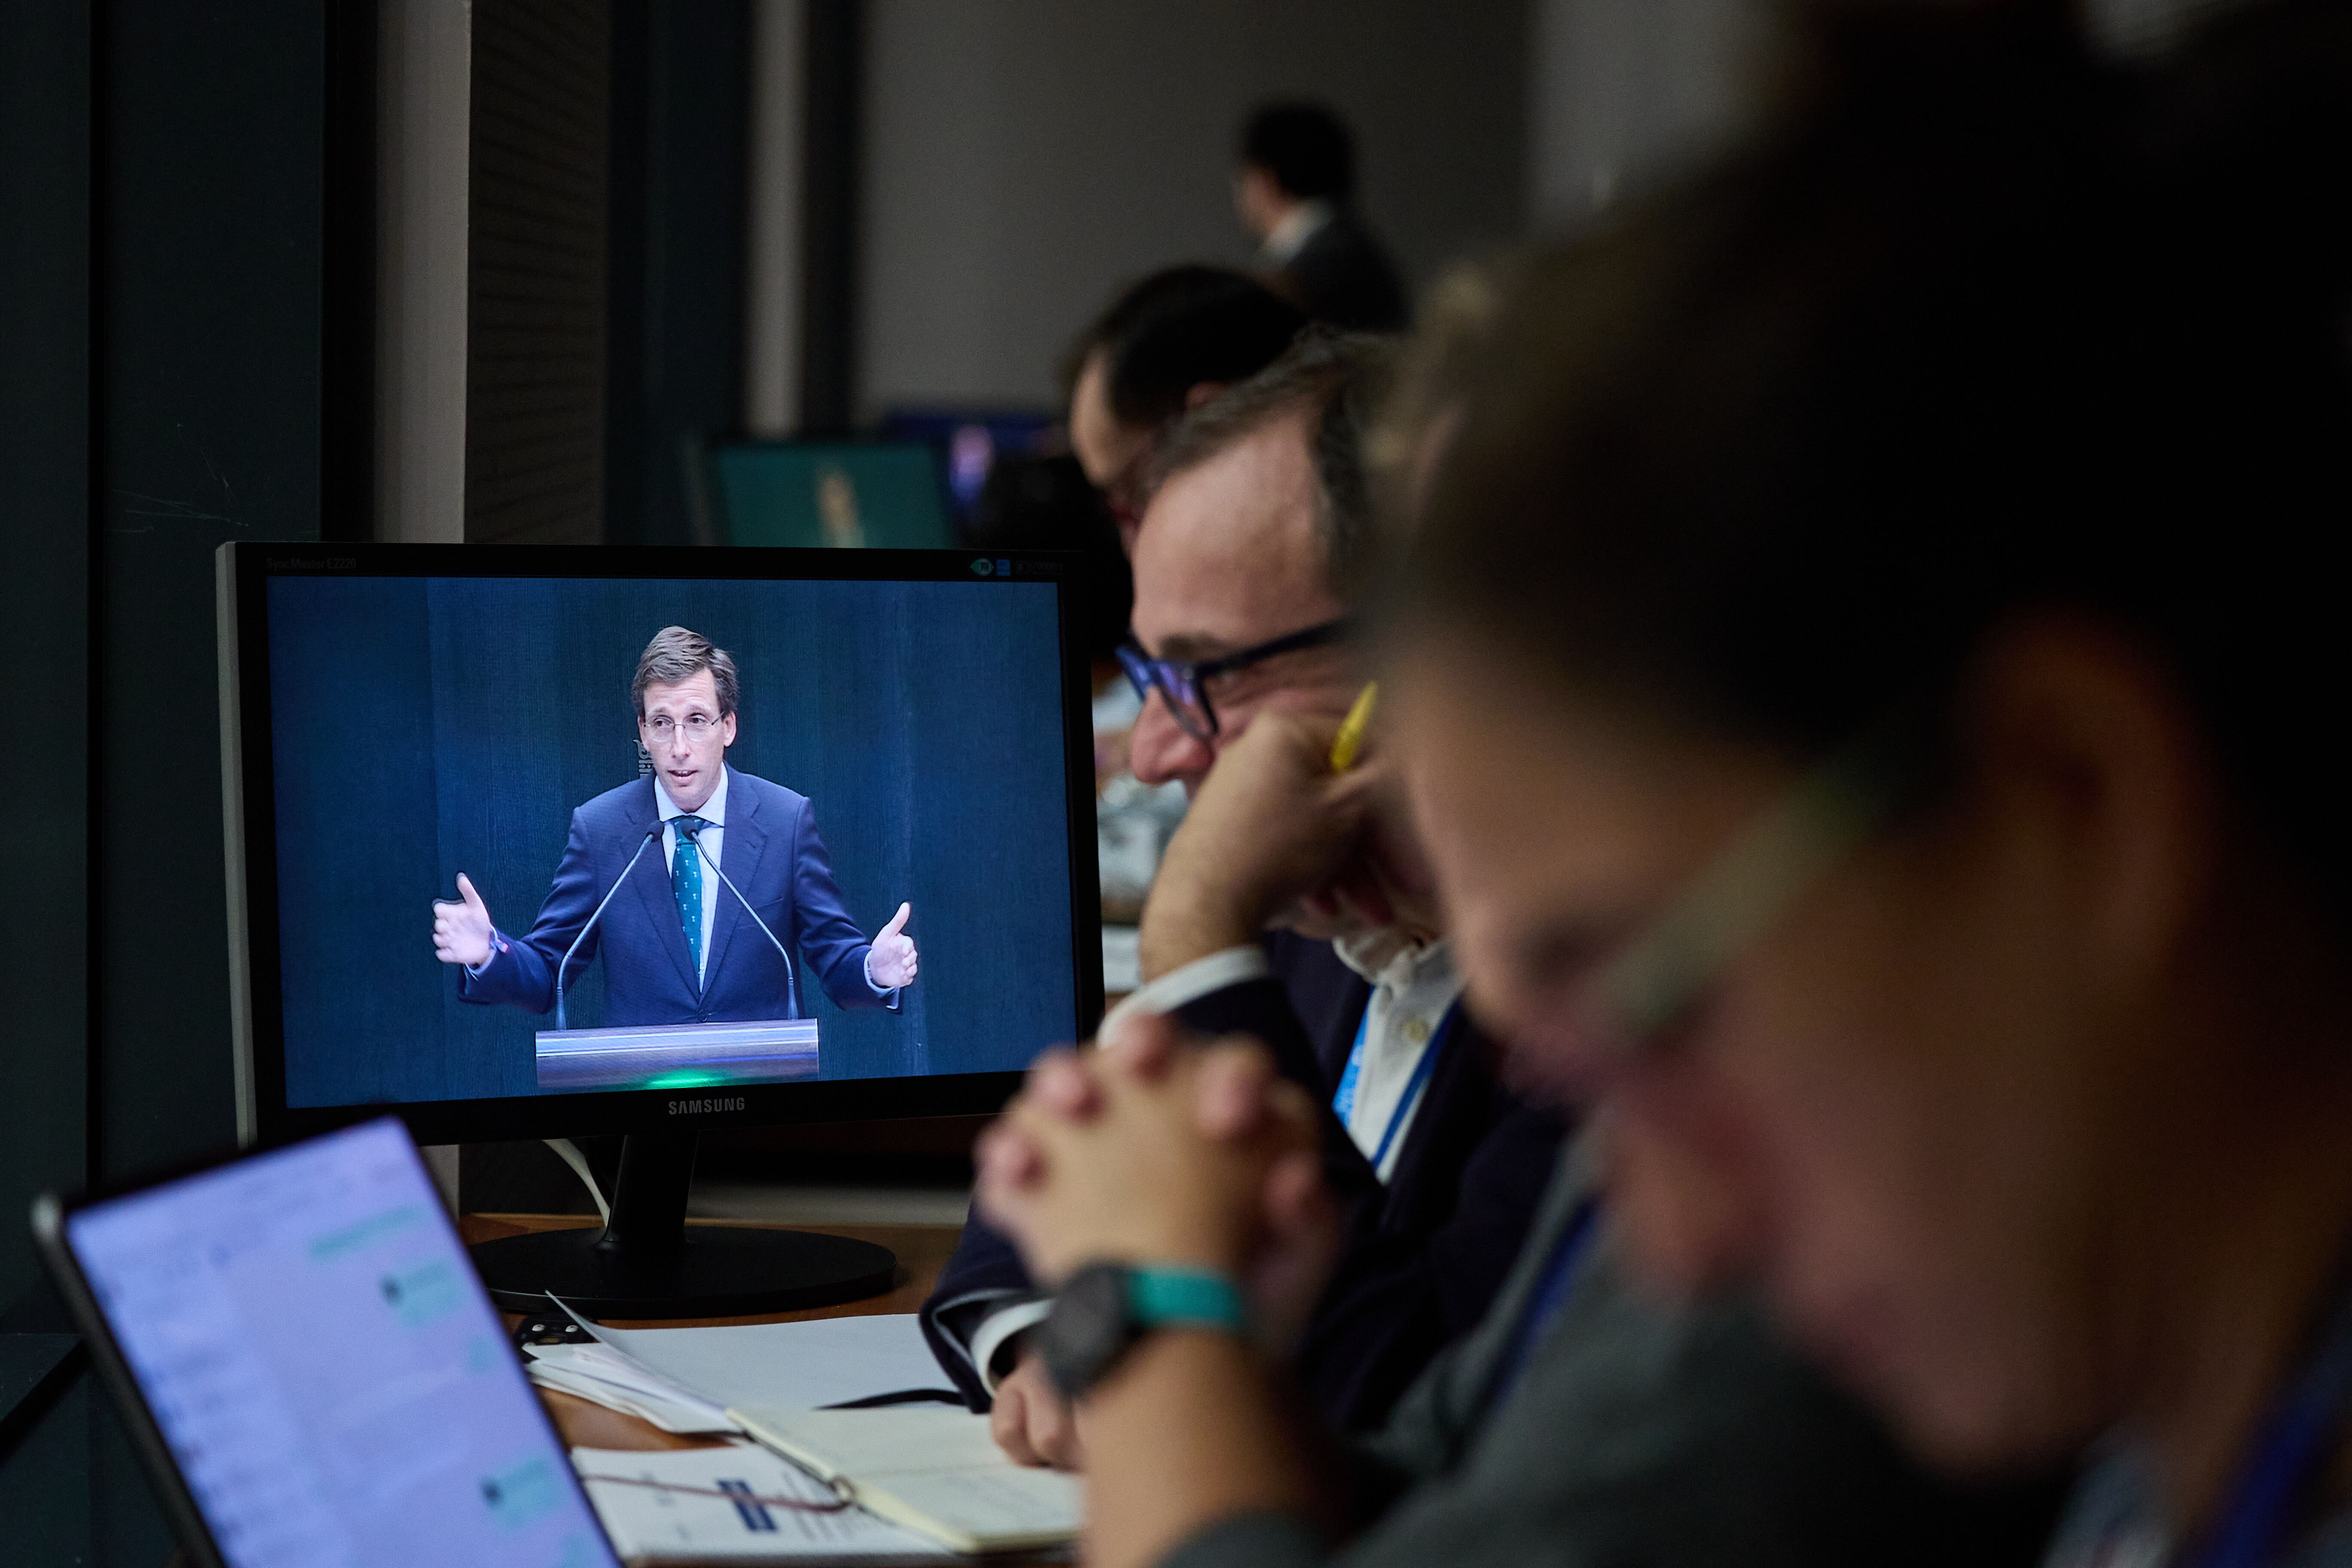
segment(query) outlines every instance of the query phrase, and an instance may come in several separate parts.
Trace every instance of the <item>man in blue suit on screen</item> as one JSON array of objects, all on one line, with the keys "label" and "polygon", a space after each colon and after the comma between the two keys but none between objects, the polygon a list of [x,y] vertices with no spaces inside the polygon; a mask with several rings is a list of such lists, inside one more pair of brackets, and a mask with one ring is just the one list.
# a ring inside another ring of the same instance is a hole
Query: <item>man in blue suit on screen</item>
[{"label": "man in blue suit on screen", "polygon": [[[501,933],[467,876],[457,877],[459,901],[434,903],[436,957],[459,968],[461,998],[546,1013],[558,1003],[558,967],[566,994],[600,947],[605,955],[608,1026],[783,1018],[805,1014],[789,965],[744,908],[745,900],[784,946],[800,953],[838,1006],[897,1008],[919,965],[906,902],[870,943],[847,914],[805,795],[726,766],[725,752],[737,737],[738,677],[731,657],[695,632],[673,626],[656,635],[641,657],[632,687],[640,739],[654,772],[579,805],[552,887],[527,936]],[[593,931],[588,922],[611,892]]]}]

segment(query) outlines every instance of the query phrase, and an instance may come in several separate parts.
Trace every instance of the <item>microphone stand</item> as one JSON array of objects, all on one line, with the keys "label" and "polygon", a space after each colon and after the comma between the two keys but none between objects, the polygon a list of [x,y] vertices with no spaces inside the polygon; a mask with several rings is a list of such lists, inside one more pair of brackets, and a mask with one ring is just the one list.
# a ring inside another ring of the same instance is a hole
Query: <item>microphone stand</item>
[{"label": "microphone stand", "polygon": [[574,953],[592,930],[647,847],[662,831],[663,824],[657,820],[646,832],[619,875],[561,958],[555,978],[555,999],[556,1030],[562,1031],[567,1029],[563,982],[565,969]]}]

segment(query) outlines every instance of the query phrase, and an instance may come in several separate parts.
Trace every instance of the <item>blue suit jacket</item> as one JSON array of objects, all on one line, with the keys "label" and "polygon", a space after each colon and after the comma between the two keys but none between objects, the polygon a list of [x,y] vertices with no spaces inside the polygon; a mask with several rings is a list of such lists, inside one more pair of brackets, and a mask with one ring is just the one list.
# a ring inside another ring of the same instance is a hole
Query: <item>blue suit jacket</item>
[{"label": "blue suit jacket", "polygon": [[[564,972],[567,996],[600,949],[605,956],[606,1024],[613,1026],[776,1018],[791,1014],[785,962],[722,883],[719,888],[703,989],[697,984],[661,842],[650,843]],[[845,909],[808,798],[790,789],[730,769],[721,866],[785,947],[800,953],[835,1003],[843,1007],[896,1006],[898,993],[877,996],[863,969],[870,944]],[[516,1005],[536,1014],[553,1009],[558,963],[658,818],[655,779],[646,775],[576,807],[554,882],[528,936],[510,937],[478,976],[460,972],[460,996],[467,1002]]]}]

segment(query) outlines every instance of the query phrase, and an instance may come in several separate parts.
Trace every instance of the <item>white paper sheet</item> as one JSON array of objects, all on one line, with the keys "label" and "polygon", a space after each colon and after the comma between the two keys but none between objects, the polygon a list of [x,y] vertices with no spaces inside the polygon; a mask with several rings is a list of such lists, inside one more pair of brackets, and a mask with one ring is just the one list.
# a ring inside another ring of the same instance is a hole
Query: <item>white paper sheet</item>
[{"label": "white paper sheet", "polygon": [[598,1343],[525,1346],[529,1373],[535,1384],[562,1391],[647,1421],[662,1429],[677,1433],[733,1432],[738,1425],[718,1405],[695,1395],[612,1347]]},{"label": "white paper sheet", "polygon": [[574,1449],[572,1459],[614,1545],[626,1559],[686,1558],[741,1563],[930,1563],[954,1560],[954,1554],[927,1537],[887,1523],[861,1510],[816,1514],[662,1489],[680,1486],[716,1491],[739,1487],[756,1498],[786,1497],[818,1502],[831,1500],[830,1489],[763,1448],[739,1444],[726,1447],[654,1452]]},{"label": "white paper sheet", "polygon": [[784,1323],[712,1328],[632,1330],[592,1328],[598,1339],[717,1405],[804,1410],[905,1389],[953,1387],[922,1338],[916,1314],[847,1317]]},{"label": "white paper sheet", "polygon": [[986,1417],[932,1405],[863,1410],[786,1411],[735,1407],[730,1410],[749,1433],[823,1477],[842,1479],[872,1511],[970,1552],[1066,1542],[1077,1533],[1084,1517],[1080,1480],[1073,1475],[1017,1466],[994,1444]]}]

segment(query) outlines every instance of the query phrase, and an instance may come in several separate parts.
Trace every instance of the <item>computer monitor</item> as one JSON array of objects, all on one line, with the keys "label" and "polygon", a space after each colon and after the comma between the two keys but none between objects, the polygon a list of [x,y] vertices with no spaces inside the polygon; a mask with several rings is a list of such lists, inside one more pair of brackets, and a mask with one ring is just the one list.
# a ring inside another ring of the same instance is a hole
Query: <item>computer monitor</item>
[{"label": "computer monitor", "polygon": [[970,521],[991,473],[1000,458],[1027,457],[1066,446],[1056,438],[1062,417],[1055,412],[995,407],[909,406],[891,409],[883,416],[880,432],[887,440],[924,442],[932,447],[944,464],[948,488],[959,517]]},{"label": "computer monitor", "polygon": [[709,459],[724,542],[740,546],[819,548],[946,548],[957,542],[939,457],[929,445],[917,441],[737,441],[714,447]]},{"label": "computer monitor", "polygon": [[518,1308],[555,1291],[608,1316],[700,1316],[811,1305],[887,1289],[894,1261],[880,1247],[819,1236],[683,1225],[697,1129],[989,1111],[1002,1103],[1037,1051],[1090,1029],[1102,1006],[1087,669],[1078,642],[1092,570],[1081,557],[884,552],[229,545],[218,560],[240,1133],[270,1142],[394,1110],[425,1143],[626,1133],[606,1230],[516,1237],[475,1249],[493,1296]]},{"label": "computer monitor", "polygon": [[334,1563],[517,1563],[616,1568],[618,1561],[449,1224],[422,1163],[396,1121],[386,1118],[209,1167],[131,1192],[68,1205],[46,1194],[34,1206],[35,1235],[190,1559],[209,1568],[282,1568]]}]

